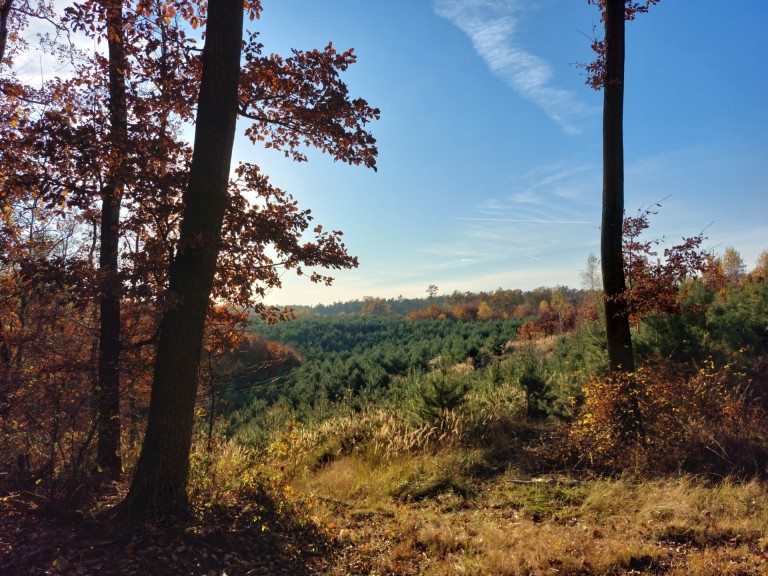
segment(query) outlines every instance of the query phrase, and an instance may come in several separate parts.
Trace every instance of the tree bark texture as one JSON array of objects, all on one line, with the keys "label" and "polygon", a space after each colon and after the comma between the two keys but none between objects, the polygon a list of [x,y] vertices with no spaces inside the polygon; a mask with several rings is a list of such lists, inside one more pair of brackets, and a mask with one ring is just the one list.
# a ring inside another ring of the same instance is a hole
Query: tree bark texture
[{"label": "tree bark texture", "polygon": [[122,0],[107,0],[104,4],[107,21],[109,72],[110,153],[105,185],[102,191],[99,268],[100,288],[100,319],[97,406],[97,465],[106,478],[118,478],[123,470],[120,452],[120,369],[121,285],[118,273],[120,210],[124,186],[125,155],[127,148],[127,111],[125,77],[125,62]]},{"label": "tree bark texture", "polygon": [[12,7],[13,0],[0,0],[0,63],[4,58],[7,44],[8,30],[7,24]]},{"label": "tree bark texture", "polygon": [[635,368],[629,320],[626,303],[623,294],[626,290],[622,250],[622,229],[624,214],[624,176],[623,119],[625,40],[625,0],[607,0],[605,8],[605,66],[603,126],[603,201],[601,235],[601,254],[603,285],[605,294],[606,326],[610,372],[633,372]]},{"label": "tree bark texture", "polygon": [[202,76],[198,105],[193,157],[184,203],[183,219],[178,250],[170,271],[170,302],[162,317],[146,433],[135,475],[128,494],[115,513],[141,519],[187,515],[187,485],[199,362],[204,326],[219,248],[236,122],[243,15],[243,0],[211,0],[209,4]]}]

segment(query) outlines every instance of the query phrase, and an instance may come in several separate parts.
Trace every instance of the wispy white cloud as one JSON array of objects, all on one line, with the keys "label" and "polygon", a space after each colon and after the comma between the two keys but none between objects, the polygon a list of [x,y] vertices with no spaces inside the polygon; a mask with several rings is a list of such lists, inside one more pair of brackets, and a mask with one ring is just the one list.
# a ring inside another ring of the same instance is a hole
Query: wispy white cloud
[{"label": "wispy white cloud", "polygon": [[583,225],[595,224],[595,222],[585,221],[550,220],[523,219],[501,218],[458,217],[457,217],[454,220],[485,221],[509,222],[518,223],[526,223],[549,224],[560,224]]},{"label": "wispy white cloud", "polygon": [[575,253],[576,260],[583,261],[598,239],[600,189],[599,184],[599,171],[595,165],[564,163],[535,167],[527,173],[510,178],[504,185],[506,190],[481,201],[471,210],[452,218],[456,225],[449,228],[450,237],[444,237],[421,247],[420,252],[430,258],[443,270],[471,269],[475,274],[482,269],[494,268],[501,269],[528,267],[531,260],[552,265]]},{"label": "wispy white cloud", "polygon": [[433,0],[435,13],[458,27],[470,38],[477,53],[484,61],[493,74],[502,79],[524,98],[540,108],[567,133],[579,133],[578,120],[584,117],[588,111],[587,107],[576,99],[572,92],[551,85],[552,70],[548,63],[541,58],[525,50],[516,44],[516,31],[522,9],[530,0]]}]

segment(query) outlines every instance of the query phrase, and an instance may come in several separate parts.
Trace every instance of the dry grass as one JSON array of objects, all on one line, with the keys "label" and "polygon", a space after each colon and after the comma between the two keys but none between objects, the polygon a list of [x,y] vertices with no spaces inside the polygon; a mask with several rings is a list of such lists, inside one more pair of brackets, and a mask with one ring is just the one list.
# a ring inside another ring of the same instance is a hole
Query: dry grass
[{"label": "dry grass", "polygon": [[[314,494],[332,503],[331,522],[339,528],[343,552],[328,574],[502,575],[507,576],[657,574],[712,576],[723,574],[756,576],[768,574],[768,487],[762,482],[706,484],[687,477],[634,484],[627,480],[600,480],[582,484],[574,481],[520,483],[516,473],[511,470],[490,480],[473,479],[467,474],[474,454],[446,453],[394,459],[373,468],[364,459],[350,455],[302,478],[296,490]],[[434,479],[437,486],[446,477],[466,483],[468,490],[457,490],[449,483],[420,499],[405,499],[395,487]]]},{"label": "dry grass", "polygon": [[[336,541],[336,556],[330,557],[324,573],[333,575],[362,574],[392,575],[607,576],[648,574],[768,576],[768,485],[763,481],[707,483],[692,476],[641,481],[635,477],[606,479],[563,477],[538,481],[527,476],[525,452],[530,448],[532,426],[523,419],[524,400],[516,388],[504,384],[483,394],[469,395],[463,408],[445,414],[439,423],[417,426],[398,413],[381,410],[334,418],[314,427],[291,426],[274,441],[259,465],[282,476],[276,487],[288,481],[298,501],[319,503],[311,513],[319,527]],[[209,467],[217,486],[227,487],[227,470],[235,474],[249,458],[237,449],[229,455],[229,464]],[[549,437],[540,431],[534,434],[539,445]]]},{"label": "dry grass", "polygon": [[543,355],[548,355],[552,353],[558,340],[562,338],[562,335],[551,335],[535,339],[536,340],[517,340],[507,342],[504,347],[504,352],[507,353],[514,351],[525,350],[527,349],[535,351]]}]

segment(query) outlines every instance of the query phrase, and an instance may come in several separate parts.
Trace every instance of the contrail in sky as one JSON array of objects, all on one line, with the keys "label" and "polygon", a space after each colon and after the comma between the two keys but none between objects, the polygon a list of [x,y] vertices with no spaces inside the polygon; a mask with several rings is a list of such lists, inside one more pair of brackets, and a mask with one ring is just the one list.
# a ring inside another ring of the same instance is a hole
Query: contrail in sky
[{"label": "contrail in sky", "polygon": [[581,225],[591,225],[595,222],[581,221],[544,220],[526,219],[489,218],[458,217],[454,220],[483,221],[495,221],[504,222],[527,223],[558,224]]},{"label": "contrail in sky", "polygon": [[471,40],[476,53],[483,59],[492,73],[503,80],[524,98],[540,108],[569,135],[579,133],[578,121],[590,111],[571,91],[558,88],[552,82],[553,71],[551,66],[542,58],[522,48],[518,39],[522,25],[520,14],[531,4],[530,0],[434,0],[433,7],[435,13],[461,29]]}]

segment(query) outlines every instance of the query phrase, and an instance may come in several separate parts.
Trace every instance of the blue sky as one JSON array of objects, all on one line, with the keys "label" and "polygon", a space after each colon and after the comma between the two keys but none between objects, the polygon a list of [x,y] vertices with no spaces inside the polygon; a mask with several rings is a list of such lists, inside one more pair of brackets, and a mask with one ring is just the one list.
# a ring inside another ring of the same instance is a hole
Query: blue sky
[{"label": "blue sky", "polygon": [[[290,191],[326,228],[343,229],[349,250],[360,258],[360,268],[337,273],[333,288],[325,288],[286,272],[283,289],[269,293],[270,304],[314,304],[372,296],[421,297],[432,283],[442,292],[563,285],[579,287],[578,275],[590,253],[598,254],[601,187],[601,94],[590,90],[575,63],[591,60],[589,37],[600,16],[585,0],[266,0],[259,27],[266,50],[286,54],[291,47],[310,49],[332,42],[339,50],[354,47],[359,60],[345,75],[351,92],[381,109],[381,120],[371,127],[379,143],[378,173],[333,162],[330,158],[311,153],[309,163],[296,164],[239,140],[234,155],[258,163],[270,176],[274,184]],[[625,117],[626,205],[629,214],[669,196],[652,223],[652,234],[672,241],[706,230],[706,247],[720,253],[730,244],[739,250],[749,267],[768,244],[768,85],[763,61],[768,53],[768,1],[694,3],[664,0],[649,13],[628,24]]]}]

